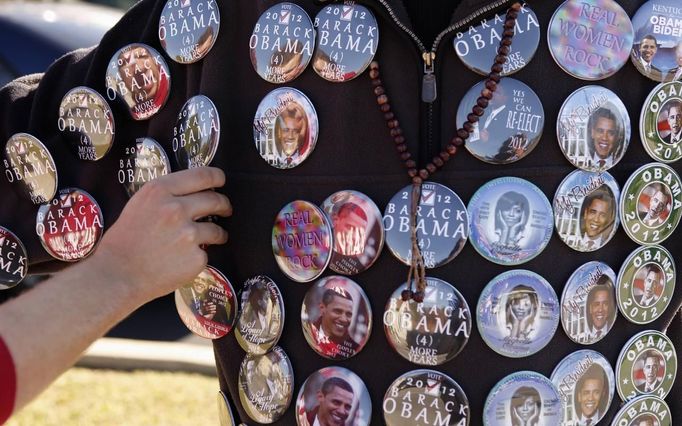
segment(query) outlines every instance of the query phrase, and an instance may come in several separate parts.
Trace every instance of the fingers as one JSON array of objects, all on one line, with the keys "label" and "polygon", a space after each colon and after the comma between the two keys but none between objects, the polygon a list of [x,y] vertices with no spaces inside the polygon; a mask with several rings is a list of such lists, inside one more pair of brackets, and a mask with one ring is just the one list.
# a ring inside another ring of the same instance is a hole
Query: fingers
[{"label": "fingers", "polygon": [[159,183],[166,187],[169,192],[174,195],[179,196],[221,187],[225,184],[225,175],[223,171],[214,167],[201,167],[174,172],[159,179]]},{"label": "fingers", "polygon": [[195,222],[193,226],[195,227],[195,243],[199,245],[217,245],[226,243],[228,238],[228,233],[221,227],[216,224],[208,222]]},{"label": "fingers", "polygon": [[225,217],[232,215],[232,207],[228,198],[224,195],[214,191],[203,191],[192,194],[185,195],[181,200],[188,215],[194,220],[213,215]]}]

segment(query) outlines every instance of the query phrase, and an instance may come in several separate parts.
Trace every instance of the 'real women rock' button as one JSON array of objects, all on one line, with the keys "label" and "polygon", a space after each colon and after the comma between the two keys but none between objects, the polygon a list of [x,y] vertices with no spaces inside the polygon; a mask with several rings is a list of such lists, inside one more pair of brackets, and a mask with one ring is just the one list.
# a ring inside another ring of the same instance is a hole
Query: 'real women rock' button
[{"label": "'real women rock' button", "polygon": [[212,48],[218,35],[220,26],[220,14],[217,0],[168,0],[164,7],[159,20],[158,29],[159,40],[164,50],[173,61],[183,64],[188,64],[196,62],[204,58]]},{"label": "'real women rock' button", "polygon": [[55,163],[50,153],[40,140],[28,133],[18,133],[9,138],[5,146],[5,154],[4,169],[5,175],[10,184],[17,185],[25,196],[35,204],[42,204],[52,200],[57,191],[58,175]]},{"label": "'real women rock' button", "polygon": [[172,147],[180,168],[185,169],[208,166],[213,159],[218,147],[220,139],[220,119],[217,109],[212,101],[205,95],[196,95],[186,101],[178,115],[173,132]]},{"label": "'real women rock' button", "polygon": [[236,340],[246,352],[257,355],[261,355],[267,352],[278,342],[284,327],[285,312],[282,295],[276,284],[268,276],[260,275],[246,280],[241,297],[241,309],[235,332]]},{"label": "'real women rock' button", "polygon": [[25,247],[19,238],[7,228],[0,226],[0,266],[0,291],[11,288],[19,284],[26,275],[28,266],[27,253]]},{"label": "'real women rock' button", "polygon": [[82,160],[97,161],[104,157],[109,151],[113,143],[115,131],[115,125],[113,113],[107,102],[98,92],[86,87],[76,87],[68,92],[62,100],[59,109],[58,127],[73,149],[78,158]]}]

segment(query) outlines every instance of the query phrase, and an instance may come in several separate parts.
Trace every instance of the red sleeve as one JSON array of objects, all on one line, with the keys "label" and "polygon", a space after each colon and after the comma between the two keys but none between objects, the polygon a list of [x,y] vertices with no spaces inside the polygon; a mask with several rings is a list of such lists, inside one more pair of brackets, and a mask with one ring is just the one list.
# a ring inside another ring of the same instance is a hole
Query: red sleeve
[{"label": "red sleeve", "polygon": [[2,424],[9,418],[12,413],[15,401],[16,393],[16,378],[15,367],[10,353],[3,339],[0,336],[0,424]]}]

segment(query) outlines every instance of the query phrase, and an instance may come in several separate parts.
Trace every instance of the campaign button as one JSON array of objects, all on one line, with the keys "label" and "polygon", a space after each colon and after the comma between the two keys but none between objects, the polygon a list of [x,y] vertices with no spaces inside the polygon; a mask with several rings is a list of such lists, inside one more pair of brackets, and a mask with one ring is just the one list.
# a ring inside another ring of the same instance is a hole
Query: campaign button
[{"label": "campaign button", "polygon": [[408,372],[397,378],[387,390],[383,400],[383,417],[387,426],[404,426],[420,424],[435,424],[447,426],[468,426],[470,420],[468,399],[464,392],[457,382],[448,376],[438,371],[426,369],[421,369]]},{"label": "campaign button", "polygon": [[222,391],[219,391],[217,397],[219,421],[220,426],[237,426],[227,397]]},{"label": "campaign button", "polygon": [[672,426],[672,421],[670,409],[666,402],[662,399],[652,395],[642,395],[631,400],[624,404],[618,412],[613,420],[612,425],[643,426]]},{"label": "campaign button", "polygon": [[292,81],[302,73],[312,58],[315,41],[315,31],[309,15],[298,5],[288,2],[281,2],[267,9],[259,18],[255,25],[249,40],[249,46],[252,65],[259,76],[270,83],[280,84]]},{"label": "campaign button", "polygon": [[676,280],[676,269],[674,259],[670,252],[660,245],[640,247],[630,254],[621,267],[617,282],[617,298],[618,306],[622,314],[630,321],[637,324],[647,324],[657,319],[665,312],[673,297]]},{"label": "campaign button", "polygon": [[165,60],[161,54],[150,46],[140,43],[134,43],[126,46],[117,51],[112,57],[107,68],[105,82],[107,89],[107,98],[111,101],[115,101],[125,106],[134,120],[146,120],[158,112],[165,104],[169,96],[171,79],[169,68]]},{"label": "campaign button", "polygon": [[567,73],[577,78],[585,80],[598,80],[606,78],[617,72],[627,61],[633,45],[634,30],[629,16],[615,0],[566,0],[554,13],[548,27],[548,42],[551,54],[557,64]]},{"label": "campaign button", "polygon": [[298,200],[290,203],[283,207],[277,215],[273,228],[271,243],[276,262],[285,275],[296,282],[310,282],[322,274],[330,261],[333,244],[333,236],[330,222],[325,213],[315,205],[306,201]]},{"label": "campaign button", "polygon": [[23,194],[35,204],[46,203],[54,198],[57,191],[58,175],[55,163],[50,153],[40,140],[28,133],[18,133],[9,138],[5,146],[5,175],[10,184],[14,184],[18,186]]},{"label": "campaign button", "polygon": [[631,123],[626,107],[615,93],[606,88],[594,85],[589,85],[580,88],[572,93],[564,102],[559,112],[557,123],[557,139],[564,156],[576,167],[587,171],[596,172],[606,171],[616,165],[622,158],[628,148],[631,136]]},{"label": "campaign button", "polygon": [[275,423],[287,410],[293,398],[294,375],[292,366],[286,353],[279,347],[275,347],[272,351],[261,355],[247,354],[241,364],[238,378],[239,395],[242,406],[249,417],[256,422],[263,424]]},{"label": "campaign button", "polygon": [[659,163],[649,163],[636,170],[629,178],[623,188],[619,209],[623,227],[629,237],[634,241],[642,245],[658,244],[667,239],[674,231],[679,223],[682,213],[682,194],[680,177],[672,167]]},{"label": "campaign button", "polygon": [[[646,151],[653,159],[666,163],[677,162],[682,156],[682,80],[668,83],[663,83],[655,87],[644,102],[640,116],[640,137]],[[682,58],[682,47],[681,49],[680,58]]]},{"label": "campaign button", "polygon": [[26,275],[28,266],[27,253],[25,247],[19,238],[7,228],[0,226],[0,290],[5,290],[13,287],[20,283]]},{"label": "campaign button", "polygon": [[665,334],[654,330],[646,330],[635,335],[625,344],[620,353],[616,366],[617,388],[619,394],[625,402],[643,394],[648,394],[664,399],[669,392],[675,380],[677,369],[677,354],[673,343]]},{"label": "campaign button", "polygon": [[[465,146],[470,153],[480,160],[494,164],[507,164],[520,160],[530,153],[537,145],[542,135],[545,119],[544,109],[540,100],[530,87],[519,81],[512,78],[502,78],[498,84],[495,93],[484,113],[477,122],[473,124],[474,129],[467,140]],[[470,89],[461,100],[457,111],[456,122],[458,127],[463,126],[472,110],[476,104],[481,92],[485,87],[485,82],[479,82]]]},{"label": "campaign button", "polygon": [[117,175],[118,180],[124,187],[129,197],[132,197],[143,185],[152,180],[165,175],[171,172],[171,168],[169,160],[164,150],[160,144],[152,138],[146,137],[142,138],[138,138],[133,146],[124,148],[124,157],[120,159]]},{"label": "campaign button", "polygon": [[164,7],[159,20],[158,29],[159,42],[168,55],[173,61],[183,64],[188,64],[196,62],[206,56],[213,46],[217,37],[220,26],[220,13],[216,0],[168,0]]},{"label": "campaign button", "polygon": [[173,132],[172,147],[180,168],[185,169],[208,166],[214,157],[219,144],[220,136],[220,119],[217,109],[212,101],[204,95],[196,95],[186,101],[178,115]]},{"label": "campaign button", "polygon": [[288,87],[272,90],[259,104],[253,123],[253,132],[255,145],[258,152],[265,161],[272,166],[281,169],[289,169],[297,166],[307,159],[314,149],[317,141],[319,125],[316,111],[312,103],[303,93],[296,89]]},{"label": "campaign button", "polygon": [[256,355],[262,355],[271,349],[280,339],[284,325],[285,312],[282,295],[276,284],[267,276],[260,275],[246,280],[241,297],[241,309],[235,332],[235,336],[238,343],[246,352]]},{"label": "campaign button", "polygon": [[219,271],[211,266],[207,266],[192,282],[181,287],[175,291],[175,304],[181,320],[190,331],[199,336],[208,339],[216,339],[224,336],[232,330],[237,317],[238,303],[236,295],[230,281]]},{"label": "campaign button", "polygon": [[115,131],[115,124],[112,110],[104,98],[95,90],[85,87],[76,87],[68,92],[62,99],[59,109],[58,127],[71,146],[79,159],[84,160],[96,161],[104,157],[109,151],[113,143]]}]

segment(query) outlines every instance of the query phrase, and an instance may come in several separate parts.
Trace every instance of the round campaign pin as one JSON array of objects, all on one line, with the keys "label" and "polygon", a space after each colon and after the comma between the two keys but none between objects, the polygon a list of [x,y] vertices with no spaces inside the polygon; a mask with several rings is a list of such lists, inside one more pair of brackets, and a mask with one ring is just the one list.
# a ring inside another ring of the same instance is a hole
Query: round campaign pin
[{"label": "round campaign pin", "polygon": [[168,0],[161,14],[158,26],[158,33],[160,44],[173,61],[183,64],[187,64],[197,62],[207,55],[215,43],[220,27],[220,14],[216,0]]},{"label": "round campaign pin", "polygon": [[6,143],[4,165],[6,178],[12,184],[18,185],[22,193],[35,204],[47,203],[54,197],[57,191],[58,177],[56,166],[51,154],[39,139],[27,133],[14,134]]},{"label": "round campaign pin", "polygon": [[551,376],[551,380],[559,392],[563,407],[563,420],[562,425],[596,425],[607,413],[612,401],[615,391],[615,378],[613,370],[607,359],[598,352],[590,350],[581,350],[572,353],[563,359],[555,368]]},{"label": "round campaign pin", "polygon": [[238,303],[236,295],[230,281],[219,271],[211,266],[207,266],[192,282],[181,287],[175,291],[175,304],[181,320],[190,331],[199,336],[208,339],[216,339],[224,336],[232,330],[237,317]]},{"label": "round campaign pin", "polygon": [[384,233],[382,215],[375,203],[365,194],[350,190],[343,190],[335,193],[328,197],[322,204],[322,208],[330,219],[334,236],[334,246],[329,267],[335,272],[346,275],[356,275],[372,266],[381,253],[384,242]]},{"label": "round campaign pin", "polygon": [[74,262],[86,257],[94,250],[103,233],[103,215],[100,207],[92,196],[83,190],[75,188],[65,188],[60,190],[56,197],[48,203],[41,205],[38,211],[36,219],[36,232],[45,250],[52,256],[60,261]]},{"label": "round campaign pin", "polygon": [[682,195],[680,178],[674,169],[664,164],[658,163],[649,163],[636,170],[629,178],[623,188],[619,209],[620,216],[623,223],[623,227],[629,237],[634,241],[641,245],[657,244],[665,240],[672,234],[679,223],[682,212]]},{"label": "round campaign pin", "polygon": [[598,80],[606,78],[614,74],[627,62],[633,43],[634,31],[629,16],[615,0],[567,0],[555,11],[550,21],[547,35],[550,52],[556,63],[567,73],[577,78],[585,80]]},{"label": "round campaign pin", "polygon": [[236,426],[236,424],[232,410],[226,394],[219,390],[217,397],[217,399],[219,422],[219,426]]},{"label": "round campaign pin", "polygon": [[331,359],[346,359],[352,357],[362,350],[369,339],[372,328],[372,313],[369,300],[360,286],[349,278],[341,276],[331,276],[320,279],[308,289],[301,308],[301,321],[304,335],[309,345],[321,356]]},{"label": "round campaign pin", "polygon": [[289,169],[297,166],[307,159],[314,149],[317,141],[319,128],[318,117],[312,102],[299,90],[288,87],[272,90],[259,104],[253,123],[253,132],[255,145],[258,152],[265,161],[272,166],[281,169]]},{"label": "round campaign pin", "polygon": [[333,244],[333,236],[330,222],[325,213],[315,205],[306,201],[298,200],[289,203],[282,208],[276,217],[272,232],[272,247],[276,262],[284,274],[291,279],[298,282],[310,282],[322,274],[330,261]]},{"label": "round campaign pin", "polygon": [[526,180],[514,177],[503,177],[488,182],[478,189],[469,202],[468,209],[471,219],[471,242],[476,251],[488,260],[501,265],[519,265],[532,259],[542,252],[551,238],[553,227],[553,217],[552,208],[546,197],[538,187]]},{"label": "round campaign pin", "polygon": [[658,245],[640,247],[630,254],[621,267],[617,282],[617,298],[618,306],[622,314],[630,321],[637,324],[647,324],[659,318],[667,308],[673,298],[676,280],[676,269],[673,257],[670,252],[663,247]]},{"label": "round campaign pin", "polygon": [[220,140],[220,119],[214,103],[207,97],[203,95],[196,95],[186,101],[178,115],[173,132],[172,147],[179,165],[181,169],[189,169],[199,167],[208,166],[214,157]]},{"label": "round campaign pin", "polygon": [[560,425],[563,415],[561,398],[559,392],[551,381],[539,373],[531,371],[521,371],[508,375],[496,384],[489,394],[484,405],[483,420],[483,426],[536,425]]},{"label": "round campaign pin", "polygon": [[366,426],[370,425],[372,407],[369,393],[364,383],[356,374],[349,370],[341,367],[325,367],[311,374],[302,385],[298,394],[296,408],[296,420],[298,426],[322,424],[338,424],[343,425]]},{"label": "round campaign pin", "polygon": [[[507,164],[520,160],[530,153],[537,145],[542,135],[545,118],[543,107],[540,100],[530,87],[520,81],[510,78],[502,78],[498,84],[495,93],[484,113],[474,125],[474,130],[470,135],[465,146],[470,153],[480,160],[494,164]],[[460,102],[457,113],[456,122],[459,128],[467,121],[468,115],[476,104],[481,92],[484,88],[484,82],[479,82],[466,93]]]},{"label": "round campaign pin", "polygon": [[[490,71],[490,61],[498,54],[499,42],[502,38],[504,31],[505,15],[495,14],[493,19],[482,19],[478,25],[469,27],[466,31],[458,32],[453,40],[454,48],[457,55],[468,68],[481,75],[487,76]],[[538,48],[540,37],[540,27],[539,20],[533,10],[527,4],[523,4],[518,14],[514,29],[513,43],[500,75],[505,76],[510,75],[524,68],[533,58]]]},{"label": "round campaign pin", "polygon": [[383,400],[383,417],[387,426],[410,426],[424,424],[436,424],[446,426],[468,426],[470,421],[469,403],[466,395],[458,383],[448,376],[438,371],[426,369],[419,369],[403,374],[394,381],[387,390]]},{"label": "round campaign pin", "polygon": [[298,5],[288,2],[281,2],[267,9],[259,18],[249,39],[250,56],[253,67],[259,76],[268,82],[278,84],[290,82],[299,76],[304,70],[312,58],[315,41],[315,31],[309,15]]},{"label": "round campaign pin", "polygon": [[672,421],[670,408],[664,400],[652,395],[642,395],[631,400],[624,404],[618,412],[613,420],[612,425],[617,426],[672,426]]},{"label": "round campaign pin", "polygon": [[[424,182],[420,188],[419,200],[416,221],[416,233],[419,246],[426,268],[436,268],[449,262],[457,256],[464,246],[469,235],[469,219],[466,208],[458,195],[446,186],[432,182]],[[386,234],[386,243],[392,254],[399,260],[405,264],[410,266],[412,257],[412,245],[410,224],[412,220],[411,207],[413,192],[413,185],[408,185],[394,195],[385,208],[383,221]]]},{"label": "round campaign pin", "polygon": [[62,99],[59,109],[58,128],[70,144],[79,159],[84,160],[96,161],[104,157],[109,151],[113,143],[115,131],[114,117],[111,108],[103,97],[96,91],[87,87],[76,87],[68,92]]},{"label": "round campaign pin", "polygon": [[498,275],[489,282],[482,292],[476,309],[478,330],[486,344],[497,353],[512,358],[526,357],[539,351],[549,343],[558,327],[560,316],[559,302],[552,286],[541,276],[533,272],[525,270],[512,270]]},{"label": "round campaign pin", "polygon": [[246,280],[241,297],[241,310],[235,331],[235,336],[238,343],[246,352],[257,355],[262,355],[271,349],[280,339],[284,326],[285,312],[282,295],[279,289],[272,279],[264,275],[260,275]]},{"label": "round campaign pin", "polygon": [[410,362],[420,365],[440,365],[454,358],[466,345],[471,334],[472,320],[468,304],[460,292],[450,284],[437,278],[427,277],[424,300],[420,303],[413,300],[402,300],[402,292],[407,289],[407,283],[400,286],[392,293],[386,305],[383,317],[384,329],[388,341],[395,351]]},{"label": "round campaign pin", "polygon": [[657,82],[678,80],[682,79],[682,30],[679,23],[682,18],[682,11],[677,0],[650,0],[643,4],[634,15],[632,19],[635,41],[630,55],[632,62],[640,73]]},{"label": "round campaign pin", "polygon": [[152,180],[165,175],[171,172],[171,168],[169,160],[162,146],[155,140],[149,137],[145,137],[136,139],[135,145],[124,148],[124,157],[119,160],[119,169],[117,174],[118,180],[124,187],[128,195],[132,197],[143,185]]},{"label": "round campaign pin", "polygon": [[26,248],[18,237],[7,228],[0,226],[0,265],[3,265],[0,269],[0,291],[14,287],[22,281],[27,273],[28,264]]},{"label": "round campaign pin", "polygon": [[616,367],[617,387],[618,392],[622,399],[626,401],[643,394],[649,394],[664,399],[669,392],[675,380],[677,369],[677,355],[673,342],[663,333],[653,330],[645,330],[632,337],[624,346],[618,358]]},{"label": "round campaign pin", "polygon": [[165,104],[169,95],[171,83],[171,78],[168,66],[162,55],[152,47],[139,43],[133,43],[122,48],[113,55],[108,66],[105,81],[107,98],[111,101],[115,101],[125,106],[134,120],[146,120],[158,112]]},{"label": "round campaign pin", "polygon": [[553,202],[554,220],[556,229],[559,236],[568,246],[578,251],[589,252],[597,250],[607,244],[614,236],[619,226],[618,205],[620,191],[617,181],[607,172],[597,173],[580,170],[573,170],[562,182],[557,189]]},{"label": "round campaign pin", "polygon": [[239,395],[242,406],[249,417],[256,422],[263,424],[275,423],[284,413],[288,409],[293,397],[294,376],[292,366],[286,353],[279,347],[275,347],[272,351],[261,355],[247,354],[241,364],[238,378]]},{"label": "round campaign pin", "polygon": [[343,82],[351,80],[361,74],[369,65],[376,53],[379,40],[379,32],[376,19],[369,9],[353,2],[346,2],[346,4],[334,4],[325,6],[315,17],[314,24],[317,31],[315,50],[312,63],[316,73],[326,80],[333,82]]},{"label": "round campaign pin", "polygon": [[591,261],[579,267],[570,277],[563,290],[561,301],[561,319],[564,330],[571,340],[586,345],[592,344],[604,338],[614,325],[617,314],[615,287],[616,277],[615,273],[607,264],[597,261]]},{"label": "round campaign pin", "polygon": [[626,107],[615,93],[604,87],[593,85],[589,85],[580,88],[573,92],[564,102],[560,109],[557,124],[557,138],[560,148],[567,159],[576,167],[587,171],[596,172],[606,171],[616,165],[622,158],[628,148],[631,136],[631,123]]},{"label": "round campaign pin", "polygon": [[640,114],[640,137],[646,151],[653,159],[666,163],[677,162],[682,156],[682,80],[668,83],[662,83],[654,88],[645,101]]}]

